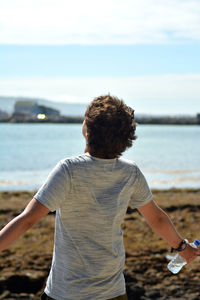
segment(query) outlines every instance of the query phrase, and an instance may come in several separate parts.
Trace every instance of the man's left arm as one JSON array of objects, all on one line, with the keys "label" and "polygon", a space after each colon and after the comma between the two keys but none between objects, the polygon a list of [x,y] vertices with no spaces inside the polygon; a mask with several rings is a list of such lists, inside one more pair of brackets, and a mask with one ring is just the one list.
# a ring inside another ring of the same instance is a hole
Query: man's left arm
[{"label": "man's left arm", "polygon": [[26,207],[24,211],[19,215],[9,222],[0,232],[0,251],[5,249],[16,240],[30,228],[49,212],[49,209],[34,198],[33,198]]}]

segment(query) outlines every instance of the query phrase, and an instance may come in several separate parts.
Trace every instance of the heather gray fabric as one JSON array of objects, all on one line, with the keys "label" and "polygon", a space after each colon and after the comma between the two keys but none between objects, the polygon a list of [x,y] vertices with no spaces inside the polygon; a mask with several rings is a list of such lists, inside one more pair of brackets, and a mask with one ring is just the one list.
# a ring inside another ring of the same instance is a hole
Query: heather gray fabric
[{"label": "heather gray fabric", "polygon": [[47,179],[46,183],[42,186],[34,197],[52,211],[56,210],[56,216],[55,237],[53,257],[51,269],[46,285],[45,292],[48,296],[58,300],[103,300],[113,298],[125,294],[125,285],[123,271],[125,256],[121,226],[125,215],[128,204],[133,208],[141,206],[152,200],[152,195],[145,179],[138,167],[132,162],[122,158],[116,159],[101,159],[93,157],[88,154],[84,154],[79,156],[65,159],[59,162]]}]

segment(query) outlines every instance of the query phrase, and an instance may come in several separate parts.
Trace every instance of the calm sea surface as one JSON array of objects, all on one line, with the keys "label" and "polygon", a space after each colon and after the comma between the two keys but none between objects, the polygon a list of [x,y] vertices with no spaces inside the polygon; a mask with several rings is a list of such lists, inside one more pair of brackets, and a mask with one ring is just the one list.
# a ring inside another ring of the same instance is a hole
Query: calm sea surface
[{"label": "calm sea surface", "polygon": [[[84,152],[84,139],[81,133],[81,125],[61,124],[0,124],[0,190],[31,190],[38,189],[44,181],[50,171],[60,159],[80,154]],[[135,161],[145,175],[149,184],[153,188],[187,187],[200,188],[200,126],[168,126],[146,125],[139,125],[137,128],[137,134],[138,138],[134,143],[133,147],[124,153],[124,157]]]}]

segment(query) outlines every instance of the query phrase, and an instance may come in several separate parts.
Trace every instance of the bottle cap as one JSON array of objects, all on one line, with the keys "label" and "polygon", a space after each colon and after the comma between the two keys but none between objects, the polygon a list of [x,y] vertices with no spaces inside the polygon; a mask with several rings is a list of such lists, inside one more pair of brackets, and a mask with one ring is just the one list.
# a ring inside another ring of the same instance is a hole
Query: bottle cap
[{"label": "bottle cap", "polygon": [[195,246],[199,246],[200,245],[200,241],[199,240],[195,240],[194,242]]}]

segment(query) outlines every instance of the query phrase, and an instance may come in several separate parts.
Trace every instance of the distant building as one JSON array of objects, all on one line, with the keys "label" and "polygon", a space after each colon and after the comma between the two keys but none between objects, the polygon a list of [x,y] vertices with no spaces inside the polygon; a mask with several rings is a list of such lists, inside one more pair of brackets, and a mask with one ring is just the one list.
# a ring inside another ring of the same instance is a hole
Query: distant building
[{"label": "distant building", "polygon": [[39,109],[38,105],[36,101],[16,101],[14,108],[14,113],[17,114],[23,114],[31,116],[37,116],[38,113],[39,115]]},{"label": "distant building", "polygon": [[49,116],[56,116],[60,115],[60,112],[58,110],[48,107],[40,105],[38,106],[39,108],[39,112],[40,110],[39,114],[43,114]]},{"label": "distant building", "polygon": [[25,101],[19,100],[21,101],[16,101],[14,108],[14,114],[23,114],[27,116],[36,117],[41,114],[47,116],[59,116],[60,114],[60,112],[58,110],[48,107],[41,105],[40,105],[35,101]]}]

